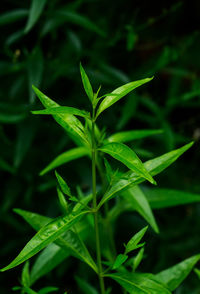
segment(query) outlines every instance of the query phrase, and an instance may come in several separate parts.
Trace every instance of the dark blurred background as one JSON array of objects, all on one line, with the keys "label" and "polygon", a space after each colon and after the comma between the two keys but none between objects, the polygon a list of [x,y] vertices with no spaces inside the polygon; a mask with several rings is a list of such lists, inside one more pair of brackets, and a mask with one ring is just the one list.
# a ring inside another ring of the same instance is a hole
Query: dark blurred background
[{"label": "dark blurred background", "polygon": [[[153,81],[135,92],[106,112],[99,121],[100,126],[106,125],[107,133],[128,129],[164,129],[164,134],[135,143],[134,148],[143,161],[176,148],[192,140],[198,141],[193,148],[157,179],[160,187],[180,189],[200,194],[199,166],[200,112],[200,1],[155,1],[89,0],[64,1],[60,0],[42,1],[1,0],[0,27],[0,181],[1,201],[0,210],[1,232],[1,267],[5,265],[14,257],[33,234],[32,229],[13,213],[12,209],[17,207],[56,217],[60,213],[55,190],[56,183],[53,171],[42,177],[37,174],[57,155],[74,146],[63,130],[49,117],[32,116],[30,110],[42,108],[31,88],[32,83],[46,94],[62,105],[72,106],[89,109],[89,103],[82,86],[79,71],[80,60],[86,70],[95,90],[102,84],[102,94],[130,81],[154,75]],[[199,234],[200,216],[200,205],[195,204],[179,207],[154,211],[162,234],[148,239],[147,254],[142,270],[156,272],[199,252],[200,244]],[[61,168],[71,186],[80,185],[83,190],[90,186],[90,167],[87,160],[81,159]],[[10,293],[13,286],[19,284],[21,267],[0,274],[0,293]],[[196,290],[200,282],[194,274],[177,293],[200,293]],[[126,225],[133,226],[135,222],[142,222],[139,216],[131,214],[126,217]],[[117,238],[123,240],[125,226],[122,216],[119,220]],[[59,271],[54,271],[54,285],[62,287],[63,281]],[[40,284],[47,285],[53,279],[50,273]]]}]

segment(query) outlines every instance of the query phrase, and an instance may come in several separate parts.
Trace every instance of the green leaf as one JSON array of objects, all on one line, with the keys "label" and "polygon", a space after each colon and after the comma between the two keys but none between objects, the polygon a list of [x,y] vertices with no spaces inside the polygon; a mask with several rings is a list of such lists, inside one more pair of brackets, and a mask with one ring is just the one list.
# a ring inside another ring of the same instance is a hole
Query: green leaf
[{"label": "green leaf", "polygon": [[112,92],[112,94],[116,94],[116,96],[113,96],[113,95],[105,97],[103,101],[101,103],[97,111],[96,117],[98,117],[103,111],[122,98],[130,92],[136,88],[152,80],[154,78],[152,77],[153,78],[148,78],[132,82],[126,84],[116,89]]},{"label": "green leaf", "polygon": [[154,184],[156,183],[149,173],[148,172],[141,161],[132,149],[131,149],[127,146],[121,143],[108,143],[110,144],[103,145],[99,150],[103,152],[107,153],[124,164],[130,169],[137,174],[143,177],[149,181],[150,182]]},{"label": "green leaf", "polygon": [[127,254],[126,256],[125,254],[127,253],[123,254],[120,254],[117,256],[115,261],[112,267],[113,271],[114,270],[121,266],[128,258]]},{"label": "green leaf", "polygon": [[132,251],[142,246],[140,245],[142,244],[138,244],[143,237],[146,232],[148,228],[148,226],[147,226],[141,230],[132,237],[127,244],[126,246],[125,244],[125,254],[127,254]]},{"label": "green leaf", "polygon": [[29,262],[27,261],[24,266],[22,270],[22,274],[21,283],[24,287],[29,287],[31,285],[30,282],[29,267]]},{"label": "green leaf", "polygon": [[71,161],[82,157],[90,154],[90,151],[85,147],[76,147],[78,148],[74,148],[63,153],[56,157],[51,163],[47,165],[47,167],[43,169],[40,173],[41,176],[50,171],[66,163]]},{"label": "green leaf", "polygon": [[[70,230],[68,230],[57,239],[55,240],[55,244],[59,246],[67,252],[68,254],[73,255],[78,258],[82,260],[86,263],[97,272],[96,264],[95,264],[88,251],[84,244],[80,239],[77,234]],[[18,214],[22,216],[36,231],[38,231],[45,226],[52,223],[52,219],[38,214],[27,211],[26,211],[19,209],[15,209],[14,211]],[[74,213],[78,214],[80,213],[80,209],[81,203],[76,205],[80,207],[78,208],[73,210]],[[84,198],[88,201],[87,198],[91,199],[91,198],[90,194],[89,196]],[[77,233],[79,233],[77,226],[76,227]]]},{"label": "green leaf", "polygon": [[162,282],[167,285],[168,288],[172,291],[176,289],[183,281],[189,274],[192,270],[195,265],[200,259],[200,254],[199,254],[185,260],[182,262],[157,274],[156,277]]},{"label": "green leaf", "polygon": [[[85,134],[84,127],[80,121],[72,114],[54,114],[53,116],[57,123],[61,125],[67,132],[74,141],[80,145],[80,143],[86,145],[88,145],[88,139]],[[34,91],[40,100],[44,107],[49,108],[53,108],[61,106],[55,102],[44,94],[38,89],[34,86],[32,86]]]},{"label": "green leaf", "polygon": [[128,142],[134,140],[145,138],[149,136],[150,136],[163,133],[163,131],[161,130],[135,130],[131,131],[127,131],[116,133],[110,136],[107,140],[110,142]]},{"label": "green leaf", "polygon": [[151,189],[144,189],[145,194],[150,205],[152,209],[159,209],[169,207],[173,207],[178,205],[182,205],[191,203],[200,202],[200,195],[187,192],[183,191],[168,189],[155,188]]},{"label": "green leaf", "polygon": [[140,264],[143,258],[144,252],[144,246],[143,249],[142,247],[134,258],[133,261],[133,271],[135,271]]},{"label": "green leaf", "polygon": [[43,10],[47,1],[48,0],[32,0],[31,6],[29,11],[29,15],[28,19],[24,32],[27,33],[30,31],[37,21],[42,13]]},{"label": "green leaf", "polygon": [[146,274],[132,273],[127,272],[123,273],[119,273],[111,274],[104,275],[114,280],[130,293],[139,294],[170,294],[171,292],[158,280],[157,280],[155,276],[151,274]]},{"label": "green leaf", "polygon": [[122,190],[122,195],[126,201],[128,210],[134,210],[136,211],[149,223],[156,233],[159,233],[159,229],[158,227],[152,211],[148,202],[145,195],[139,187],[140,186],[135,186],[131,188],[124,191],[124,193]]},{"label": "green leaf", "polygon": [[[159,174],[161,172],[169,166],[175,161],[186,151],[193,145],[193,141],[192,143],[187,144],[180,148],[167,153],[148,161],[144,163],[144,165],[148,172],[150,172],[152,176]],[[117,181],[113,185],[105,194],[98,205],[98,209],[99,208],[107,201],[113,198],[116,194],[117,193],[123,190],[130,188],[130,186],[138,185],[144,181],[144,178],[141,177],[135,173],[129,171],[121,176],[121,178]]]},{"label": "green leaf", "polygon": [[71,192],[69,187],[63,178],[59,175],[57,171],[55,171],[55,174],[61,189],[63,193],[67,195],[71,195]]},{"label": "green leaf", "polygon": [[75,277],[77,283],[82,293],[89,294],[98,294],[97,290],[94,288],[87,282],[79,277]]},{"label": "green leaf", "polygon": [[15,267],[20,264],[27,260],[36,254],[44,248],[49,244],[57,239],[62,234],[75,224],[77,222],[87,213],[89,213],[87,211],[83,211],[79,213],[74,213],[65,216],[59,217],[40,229],[36,234],[26,245],[19,254],[8,266],[4,267],[1,271],[5,271],[14,267]]},{"label": "green leaf", "polygon": [[196,268],[195,267],[194,271],[199,279],[200,279],[200,270]]},{"label": "green leaf", "polygon": [[80,71],[83,85],[86,93],[91,102],[93,102],[94,96],[93,90],[91,84],[87,75],[84,69],[81,64],[80,62]]},{"label": "green leaf", "polygon": [[62,209],[63,213],[67,213],[68,204],[65,197],[60,189],[61,188],[57,188],[57,192],[59,200],[60,205]]},{"label": "green leaf", "polygon": [[23,292],[24,290],[26,294],[39,294],[37,292],[28,287],[23,287]]},{"label": "green leaf", "polygon": [[50,293],[56,291],[60,290],[59,289],[55,287],[46,287],[42,289],[37,293],[40,294],[45,294]]},{"label": "green leaf", "polygon": [[54,115],[57,114],[70,114],[79,116],[87,118],[91,117],[90,116],[89,112],[85,112],[87,111],[76,109],[78,108],[63,106],[59,106],[61,107],[53,107],[41,110],[33,111],[31,112],[34,114]]},{"label": "green leaf", "polygon": [[24,9],[17,9],[19,10],[15,10],[4,13],[0,15],[0,26],[3,26],[14,22],[22,19],[26,17],[27,17],[28,13],[28,10]]},{"label": "green leaf", "polygon": [[31,270],[30,275],[30,285],[34,284],[37,280],[44,276],[55,268],[68,257],[72,254],[68,251],[53,243],[51,243],[40,253],[35,262]]}]

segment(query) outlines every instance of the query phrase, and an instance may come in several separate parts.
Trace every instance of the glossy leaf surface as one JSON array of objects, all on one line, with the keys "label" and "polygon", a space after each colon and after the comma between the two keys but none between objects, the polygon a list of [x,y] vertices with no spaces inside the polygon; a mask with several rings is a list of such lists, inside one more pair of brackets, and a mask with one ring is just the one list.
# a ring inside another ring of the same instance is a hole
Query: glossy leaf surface
[{"label": "glossy leaf surface", "polygon": [[[109,96],[105,97],[103,101],[101,103],[97,111],[97,113],[96,117],[97,117],[106,109],[129,93],[136,88],[152,80],[154,78],[147,78],[145,79],[144,79],[128,83],[118,88],[113,91],[111,96]],[[112,94],[116,94],[116,96],[114,95]]]},{"label": "glossy leaf surface", "polygon": [[54,241],[67,230],[77,222],[81,219],[81,217],[87,213],[86,211],[75,214],[72,214],[61,217],[59,217],[40,229],[36,234],[26,245],[19,254],[9,265],[2,269],[0,271],[4,271],[12,268],[22,263],[30,258],[36,254],[44,248],[49,244]]},{"label": "glossy leaf surface", "polygon": [[155,184],[155,182],[149,173],[146,169],[143,164],[134,151],[127,146],[121,143],[108,143],[110,144],[103,145],[99,150],[110,155],[116,159],[120,161],[127,166],[127,167],[140,176],[143,177],[153,184]]},{"label": "glossy leaf surface", "polygon": [[[144,165],[148,172],[150,172],[152,176],[159,174],[161,172],[173,163],[179,157],[193,145],[193,141],[192,143],[187,144],[182,147],[155,158],[144,163]],[[107,191],[101,200],[98,206],[99,207],[100,207],[107,201],[113,198],[118,192],[128,188],[132,185],[136,185],[144,181],[144,179],[136,174],[137,173],[130,172],[126,172],[128,173],[123,174],[119,180],[115,182],[111,188]]]}]

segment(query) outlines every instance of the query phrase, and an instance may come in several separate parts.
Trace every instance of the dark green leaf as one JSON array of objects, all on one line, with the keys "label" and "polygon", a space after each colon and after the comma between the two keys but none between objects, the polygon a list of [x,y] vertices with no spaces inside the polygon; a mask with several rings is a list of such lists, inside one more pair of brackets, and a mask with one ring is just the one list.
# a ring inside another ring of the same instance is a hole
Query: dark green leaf
[{"label": "dark green leaf", "polygon": [[124,164],[130,169],[137,174],[146,179],[150,182],[154,184],[155,184],[155,182],[144,166],[141,161],[132,149],[131,149],[127,146],[121,143],[108,143],[110,144],[103,145],[99,150],[103,152],[107,153]]},{"label": "dark green leaf", "polygon": [[42,13],[43,10],[47,1],[48,0],[32,0],[31,7],[30,7],[28,20],[25,29],[25,33],[28,33],[30,31],[37,21]]},{"label": "dark green leaf", "polygon": [[199,254],[187,259],[180,263],[172,267],[161,272],[156,275],[157,279],[158,279],[162,282],[167,285],[168,288],[172,291],[176,289],[189,274],[192,270],[195,265],[200,259],[200,254]]},{"label": "dark green leaf", "polygon": [[89,294],[98,294],[97,290],[94,288],[87,282],[83,279],[79,278],[81,277],[77,277],[75,278],[80,289],[82,293]]},{"label": "dark green leaf", "polygon": [[175,206],[198,202],[200,202],[200,195],[187,192],[183,191],[168,189],[154,188],[152,189],[145,189],[144,191],[148,201],[152,209],[158,209]]},{"label": "dark green leaf", "polygon": [[0,15],[0,26],[6,25],[14,22],[25,18],[28,14],[28,10],[24,9],[18,9],[20,10],[15,10],[4,13]]}]

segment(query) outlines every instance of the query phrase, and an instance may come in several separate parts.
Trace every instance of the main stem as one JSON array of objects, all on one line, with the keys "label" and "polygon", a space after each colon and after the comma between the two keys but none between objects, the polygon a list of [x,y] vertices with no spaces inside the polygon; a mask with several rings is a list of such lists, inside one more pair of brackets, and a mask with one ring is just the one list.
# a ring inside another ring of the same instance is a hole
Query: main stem
[{"label": "main stem", "polygon": [[100,241],[99,234],[98,215],[97,207],[96,194],[96,152],[95,133],[95,129],[94,131],[95,123],[94,119],[95,115],[95,109],[93,108],[92,127],[92,179],[93,199],[94,219],[95,230],[96,248],[97,260],[98,272],[101,294],[105,294],[105,290],[104,279],[102,276],[102,271],[101,254]]}]

